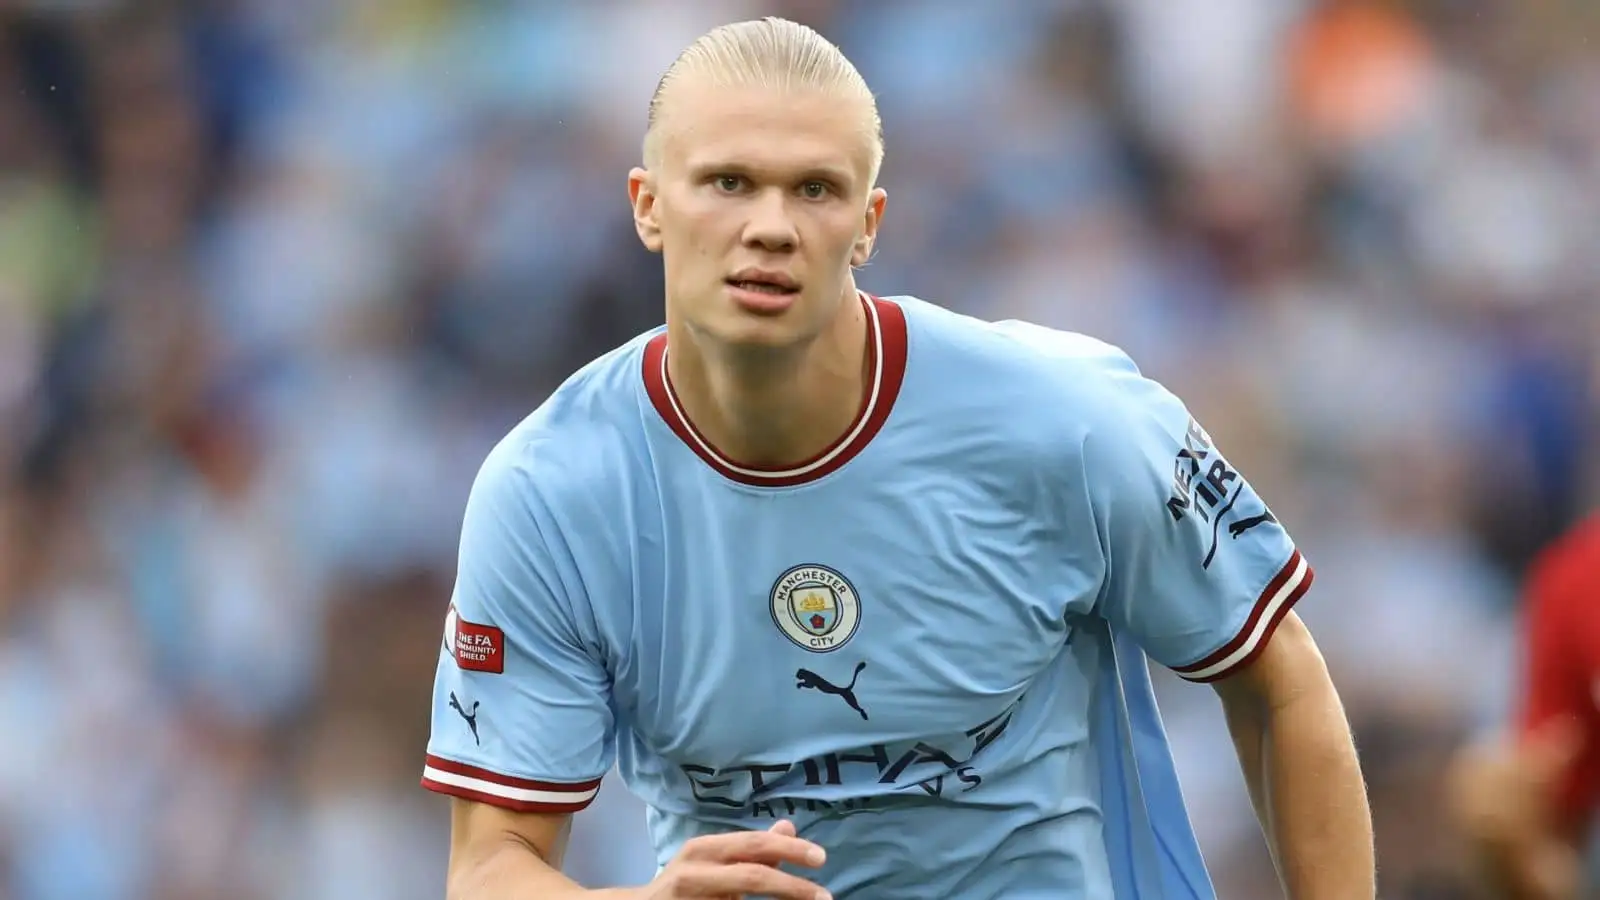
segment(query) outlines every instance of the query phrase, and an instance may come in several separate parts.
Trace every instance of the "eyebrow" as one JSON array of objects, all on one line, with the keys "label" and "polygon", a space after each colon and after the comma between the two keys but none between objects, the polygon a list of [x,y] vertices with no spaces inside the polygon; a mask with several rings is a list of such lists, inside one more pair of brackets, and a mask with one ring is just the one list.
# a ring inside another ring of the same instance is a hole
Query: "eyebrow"
[{"label": "eyebrow", "polygon": [[[703,177],[715,174],[723,174],[756,177],[767,167],[755,166],[729,161],[708,160],[691,164],[689,171],[696,177]],[[814,165],[801,168],[796,177],[797,181],[821,180],[837,184],[851,184],[855,178],[847,169],[826,165]]]}]

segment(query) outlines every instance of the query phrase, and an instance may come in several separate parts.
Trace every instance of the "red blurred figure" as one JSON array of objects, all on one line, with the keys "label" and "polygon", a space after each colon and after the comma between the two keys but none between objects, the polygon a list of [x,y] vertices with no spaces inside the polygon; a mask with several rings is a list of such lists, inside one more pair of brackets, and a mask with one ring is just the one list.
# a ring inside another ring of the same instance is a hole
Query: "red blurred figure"
[{"label": "red blurred figure", "polygon": [[1513,736],[1463,752],[1452,778],[1456,817],[1489,881],[1507,897],[1570,900],[1580,895],[1583,878],[1582,845],[1592,824],[1600,796],[1600,518],[1597,514],[1549,547],[1535,562],[1525,588],[1523,634],[1523,681]]}]

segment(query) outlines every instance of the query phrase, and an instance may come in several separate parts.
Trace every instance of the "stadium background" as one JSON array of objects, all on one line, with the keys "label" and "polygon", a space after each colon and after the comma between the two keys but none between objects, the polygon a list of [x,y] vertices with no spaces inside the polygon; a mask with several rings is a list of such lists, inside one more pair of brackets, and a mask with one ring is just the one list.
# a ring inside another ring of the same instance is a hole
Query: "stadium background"
[{"label": "stadium background", "polygon": [[[658,264],[633,239],[623,194],[653,80],[681,45],[714,23],[775,12],[817,25],[851,54],[879,95],[888,130],[890,217],[866,289],[918,295],[986,317],[1028,317],[1117,341],[1189,402],[1320,567],[1304,615],[1317,627],[1352,712],[1373,794],[1387,898],[1462,897],[1457,845],[1440,813],[1441,762],[1464,737],[1497,722],[1511,688],[1515,582],[1531,551],[1587,508],[1592,492],[1593,361],[1600,336],[1600,5],[1584,0],[1005,0],[476,2],[264,0],[0,2],[0,898],[62,898],[424,898],[441,896],[447,806],[417,787],[434,665],[465,490],[486,448],[567,373],[596,353],[659,321]],[[1201,835],[1223,897],[1271,898],[1269,871],[1211,692],[1162,680],[1165,709]],[[635,802],[613,784],[577,832],[571,868],[594,885],[648,875]]]}]

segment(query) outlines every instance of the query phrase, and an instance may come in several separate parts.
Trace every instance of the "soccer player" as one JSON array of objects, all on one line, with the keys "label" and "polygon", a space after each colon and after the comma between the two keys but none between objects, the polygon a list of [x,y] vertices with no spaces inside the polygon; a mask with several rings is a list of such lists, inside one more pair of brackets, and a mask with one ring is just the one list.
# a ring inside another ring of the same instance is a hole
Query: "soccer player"
[{"label": "soccer player", "polygon": [[1581,894],[1583,870],[1581,847],[1600,804],[1600,517],[1593,517],[1547,548],[1531,568],[1524,592],[1523,681],[1514,737],[1470,747],[1462,754],[1451,780],[1457,817],[1485,877],[1507,897],[1546,900],[1572,900]]},{"label": "soccer player", "polygon": [[556,900],[586,893],[558,872],[567,818],[588,805],[613,762],[646,804],[660,869],[653,883],[613,897],[1065,898],[1187,900],[1214,896],[1182,800],[1148,677],[1147,655],[1193,681],[1215,684],[1281,875],[1292,898],[1372,898],[1374,877],[1369,814],[1347,724],[1317,649],[1291,608],[1311,584],[1313,571],[1274,516],[1178,400],[1103,342],[1023,324],[978,322],[910,297],[876,298],[857,290],[852,270],[868,262],[885,211],[879,114],[862,77],[834,46],[804,26],[769,18],[718,28],[693,43],[667,71],[651,104],[642,162],[627,179],[638,237],[664,260],[666,323],[583,367],[490,452],[467,501],[456,584],[437,676],[424,786],[455,796],[449,895],[460,900]]}]

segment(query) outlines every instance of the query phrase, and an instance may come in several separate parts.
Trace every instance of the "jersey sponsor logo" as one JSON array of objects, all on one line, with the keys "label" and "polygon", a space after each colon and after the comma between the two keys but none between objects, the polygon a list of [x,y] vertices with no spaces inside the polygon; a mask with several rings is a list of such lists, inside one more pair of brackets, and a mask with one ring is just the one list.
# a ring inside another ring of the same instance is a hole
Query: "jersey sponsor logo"
[{"label": "jersey sponsor logo", "polygon": [[451,654],[460,669],[495,674],[504,674],[504,635],[502,630],[496,626],[473,623],[462,618],[452,605],[447,615],[445,631],[445,650]]},{"label": "jersey sponsor logo", "polygon": [[809,689],[840,697],[849,707],[857,712],[864,721],[870,718],[856,696],[854,689],[861,673],[868,665],[864,660],[857,663],[850,681],[845,685],[835,685],[822,676],[805,668],[798,669],[796,675],[797,681],[796,688],[803,690]]},{"label": "jersey sponsor logo", "polygon": [[[884,808],[896,803],[898,791],[936,798],[973,791],[982,785],[984,778],[978,759],[979,754],[1004,734],[1021,702],[1021,697],[998,714],[962,732],[960,736],[882,744],[785,763],[715,767],[683,763],[679,768],[689,780],[692,797],[701,806],[725,811],[734,809],[755,817],[779,817],[803,811],[814,812]],[[804,788],[837,787],[854,784],[891,785],[895,793],[869,794],[856,798],[832,800],[787,796]]]},{"label": "jersey sponsor logo", "polygon": [[[1195,418],[1190,417],[1183,447],[1175,455],[1172,488],[1166,507],[1174,522],[1179,523],[1192,517],[1210,530],[1208,549],[1201,562],[1202,568],[1208,569],[1215,557],[1219,545],[1221,524],[1234,510],[1235,504],[1249,492],[1247,483],[1218,450],[1211,437]],[[1236,540],[1251,529],[1278,520],[1263,506],[1260,511],[1230,523],[1229,535]]]},{"label": "jersey sponsor logo", "polygon": [[822,653],[836,650],[849,641],[859,627],[861,614],[859,597],[850,582],[837,571],[821,565],[800,565],[789,569],[779,576],[771,589],[770,604],[773,621],[782,633],[798,646],[812,652]]}]

